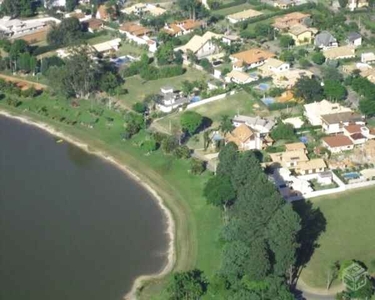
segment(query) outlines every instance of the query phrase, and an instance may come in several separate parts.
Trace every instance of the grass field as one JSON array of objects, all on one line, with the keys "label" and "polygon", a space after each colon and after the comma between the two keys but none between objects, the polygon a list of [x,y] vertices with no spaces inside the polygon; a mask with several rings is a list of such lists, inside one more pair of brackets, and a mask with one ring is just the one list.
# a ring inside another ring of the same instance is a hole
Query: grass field
[{"label": "grass field", "polygon": [[[213,127],[219,124],[222,115],[228,115],[231,117],[235,115],[238,111],[241,114],[251,114],[253,111],[254,100],[252,99],[250,95],[243,91],[242,91],[234,95],[226,97],[226,98],[191,109],[206,117],[210,118],[213,122]],[[181,113],[177,113],[168,116],[158,121],[158,124],[168,130],[169,127],[175,128],[179,128],[179,120]]]},{"label": "grass field", "polygon": [[98,36],[88,39],[87,42],[88,44],[93,45],[108,41],[117,38],[109,33],[106,34],[98,35]]},{"label": "grass field", "polygon": [[122,42],[122,46],[121,44],[119,51],[117,53],[118,56],[130,55],[133,56],[140,56],[144,53],[146,53],[148,52],[140,47],[138,47],[126,42]]},{"label": "grass field", "polygon": [[222,9],[216,10],[213,12],[217,15],[221,15],[226,16],[230,14],[236,13],[247,9],[251,9],[253,6],[248,3],[244,3],[239,5],[226,8]]},{"label": "grass field", "polygon": [[124,89],[125,87],[128,91],[128,94],[119,97],[123,102],[125,106],[129,107],[136,102],[143,101],[144,97],[147,95],[158,93],[160,92],[160,87],[167,85],[172,86],[176,89],[181,88],[183,81],[188,80],[188,81],[201,80],[208,78],[209,75],[201,71],[192,68],[188,68],[186,72],[182,75],[169,78],[158,79],[158,80],[145,81],[138,76],[134,76],[125,79]]},{"label": "grass field", "polygon": [[[96,107],[100,110],[103,109],[103,113],[95,123],[94,118],[89,112],[90,102],[81,100],[79,107],[72,108],[67,101],[50,99],[43,95],[32,100],[24,101],[17,109],[6,105],[4,101],[0,101],[0,109],[4,109],[18,115],[25,115],[37,121],[41,121],[50,125],[62,132],[89,145],[91,149],[103,151],[125,165],[158,192],[163,199],[166,205],[171,211],[176,224],[176,243],[177,261],[174,270],[188,270],[196,267],[204,271],[209,279],[216,271],[220,265],[221,248],[218,239],[218,235],[222,221],[220,209],[208,206],[202,195],[203,186],[209,177],[208,173],[198,176],[188,173],[190,161],[186,160],[178,160],[170,156],[164,155],[160,150],[148,155],[135,143],[135,139],[125,142],[120,138],[123,131],[123,119],[120,114],[102,107]],[[141,299],[167,299],[164,294],[167,277],[148,284],[141,295]],[[68,120],[78,120],[77,126],[70,125],[57,121],[62,117]],[[94,122],[93,129],[80,125],[81,122],[89,123]],[[37,113],[43,105],[43,113],[48,111],[48,117]],[[107,120],[111,118],[115,119],[109,124]]]},{"label": "grass field", "polygon": [[320,247],[316,250],[307,266],[302,273],[302,279],[310,286],[315,287],[324,288],[326,284],[326,277],[327,267],[336,261],[350,260],[353,259],[362,261],[370,268],[370,261],[375,259],[375,236],[374,232],[375,226],[375,219],[374,215],[375,209],[375,188],[369,188],[365,189],[357,190],[319,198],[313,200],[314,206],[319,208],[323,214],[326,220],[326,229],[318,241]]}]

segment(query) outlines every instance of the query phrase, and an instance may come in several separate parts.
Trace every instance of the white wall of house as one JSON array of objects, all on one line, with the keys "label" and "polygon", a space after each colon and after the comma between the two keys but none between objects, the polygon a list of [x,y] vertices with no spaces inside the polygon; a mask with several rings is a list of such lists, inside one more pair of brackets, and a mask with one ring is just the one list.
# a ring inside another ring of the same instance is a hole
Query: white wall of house
[{"label": "white wall of house", "polygon": [[199,60],[200,59],[201,59],[211,55],[219,51],[219,47],[216,45],[210,40],[206,42],[195,54]]},{"label": "white wall of house", "polygon": [[339,147],[335,147],[331,148],[329,145],[324,142],[323,141],[324,146],[328,148],[332,153],[340,153],[344,151],[349,151],[354,149],[354,144],[352,145]]}]

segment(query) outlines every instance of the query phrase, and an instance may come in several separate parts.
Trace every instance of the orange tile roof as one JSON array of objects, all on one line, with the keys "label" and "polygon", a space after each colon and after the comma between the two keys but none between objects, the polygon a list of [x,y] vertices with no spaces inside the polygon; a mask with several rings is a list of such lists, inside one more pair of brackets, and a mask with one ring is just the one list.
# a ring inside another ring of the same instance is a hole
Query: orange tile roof
[{"label": "orange tile roof", "polygon": [[142,36],[146,34],[151,32],[151,30],[140,25],[132,22],[128,22],[123,24],[122,24],[119,29],[122,31],[128,32],[133,35],[138,36]]},{"label": "orange tile roof", "polygon": [[246,142],[253,137],[254,133],[247,125],[243,124],[242,124],[236,128],[230,133],[227,134],[226,137],[227,142],[233,142],[238,146],[240,147],[242,143],[244,143]]},{"label": "orange tile roof", "polygon": [[322,138],[322,139],[329,147],[333,148],[337,147],[341,147],[353,145],[353,144],[349,137],[342,135],[339,135],[335,136],[330,136]]},{"label": "orange tile roof", "polygon": [[231,56],[235,58],[242,61],[247,64],[257,63],[258,62],[263,61],[269,58],[277,56],[274,53],[260,49],[254,48],[256,49],[252,49],[245,51],[233,54]]},{"label": "orange tile roof", "polygon": [[[203,24],[202,21],[189,19],[185,19],[187,20],[178,21],[168,24],[168,27],[170,28],[164,28],[164,32],[165,31],[170,34],[174,35],[179,33],[180,32],[184,30],[182,29],[186,30],[186,31],[200,27]],[[180,28],[181,26],[183,29]]]},{"label": "orange tile roof", "polygon": [[352,124],[344,127],[347,132],[351,134],[357,133],[361,133],[361,127],[363,126],[355,124]]},{"label": "orange tile roof", "polygon": [[88,20],[84,23],[87,23],[89,28],[93,29],[94,30],[101,28],[102,24],[103,26],[103,21],[98,19],[93,18]]}]

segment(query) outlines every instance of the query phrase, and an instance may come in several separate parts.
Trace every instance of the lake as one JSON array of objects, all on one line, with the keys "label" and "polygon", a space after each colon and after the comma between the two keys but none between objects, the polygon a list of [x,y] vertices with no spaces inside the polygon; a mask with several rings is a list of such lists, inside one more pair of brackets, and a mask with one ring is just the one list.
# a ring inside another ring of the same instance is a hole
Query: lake
[{"label": "lake", "polygon": [[1,284],[0,300],[48,300],[119,300],[129,291],[135,278],[140,275],[150,274],[161,271],[167,260],[168,238],[166,232],[166,219],[161,210],[150,194],[128,176],[114,166],[67,143],[56,143],[56,138],[38,129],[7,118],[0,117],[0,280]]}]

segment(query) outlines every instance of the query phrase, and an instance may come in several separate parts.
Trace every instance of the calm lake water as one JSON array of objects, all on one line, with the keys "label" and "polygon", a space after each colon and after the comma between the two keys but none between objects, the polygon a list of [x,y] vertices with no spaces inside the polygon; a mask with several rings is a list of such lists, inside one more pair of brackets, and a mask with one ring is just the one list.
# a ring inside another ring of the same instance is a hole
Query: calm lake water
[{"label": "calm lake water", "polygon": [[129,291],[135,277],[160,271],[166,262],[167,239],[165,218],[153,198],[135,182],[112,165],[67,143],[57,144],[55,138],[40,130],[13,120],[0,117],[0,280],[1,284],[0,300],[119,300]]}]

